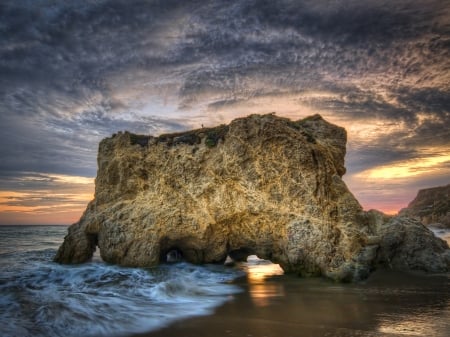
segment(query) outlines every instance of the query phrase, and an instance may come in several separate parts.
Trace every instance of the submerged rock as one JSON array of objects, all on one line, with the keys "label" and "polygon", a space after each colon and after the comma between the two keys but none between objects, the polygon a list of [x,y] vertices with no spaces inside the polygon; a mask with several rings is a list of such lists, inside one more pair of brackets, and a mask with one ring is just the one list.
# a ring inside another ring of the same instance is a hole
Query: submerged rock
[{"label": "submerged rock", "polygon": [[343,281],[363,279],[378,265],[404,269],[416,269],[438,272],[448,271],[450,267],[449,251],[446,242],[429,235],[428,229],[406,218],[388,218],[378,212],[365,212],[341,179],[345,171],[346,133],[343,128],[330,124],[317,115],[295,122],[269,114],[236,119],[227,125],[156,137],[135,135],[125,132],[103,140],[99,147],[95,196],[78,223],[72,225],[54,260],[63,263],[79,263],[87,261],[92,255],[93,247],[98,246],[103,260],[121,265],[147,267],[166,261],[168,252],[177,251],[189,263],[223,263],[228,255],[240,261],[253,254],[281,265],[285,272],[292,272],[303,276],[320,275]]}]

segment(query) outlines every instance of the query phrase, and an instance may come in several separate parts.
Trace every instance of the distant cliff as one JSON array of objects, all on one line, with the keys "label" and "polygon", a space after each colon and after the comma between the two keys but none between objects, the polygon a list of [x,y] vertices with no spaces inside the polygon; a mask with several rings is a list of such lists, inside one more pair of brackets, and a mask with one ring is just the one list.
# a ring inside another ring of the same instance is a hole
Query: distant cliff
[{"label": "distant cliff", "polygon": [[405,270],[448,271],[450,267],[450,254],[446,243],[436,237],[418,221],[405,218],[389,218],[376,211],[364,212],[341,178],[345,172],[346,134],[345,129],[326,122],[319,114],[296,122],[270,114],[239,118],[226,125],[155,137],[136,135],[126,132],[103,140],[99,147],[95,196],[78,223],[72,225],[55,258],[60,263],[79,263],[89,260],[97,246],[104,261],[129,266],[153,266],[167,260],[167,255],[180,256],[191,263],[222,263],[229,256],[237,261],[253,254],[280,264],[285,271],[302,275],[321,275],[344,281],[363,279],[376,267],[381,266]]},{"label": "distant cliff", "polygon": [[445,186],[429,188],[420,190],[414,200],[409,203],[408,207],[400,211],[401,215],[413,217],[418,219],[426,225],[434,224],[449,228],[450,228],[450,184]]}]

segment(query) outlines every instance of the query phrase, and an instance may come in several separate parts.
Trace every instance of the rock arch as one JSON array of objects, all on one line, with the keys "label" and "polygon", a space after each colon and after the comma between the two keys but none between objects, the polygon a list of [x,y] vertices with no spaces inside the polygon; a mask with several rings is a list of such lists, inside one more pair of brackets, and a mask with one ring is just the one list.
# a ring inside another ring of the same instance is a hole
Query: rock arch
[{"label": "rock arch", "polygon": [[79,222],[71,226],[63,244],[54,259],[63,263],[78,263],[88,261],[97,243],[104,261],[130,266],[151,266],[160,263],[171,249],[178,250],[186,260],[195,263],[221,263],[229,253],[239,259],[250,252],[280,265],[285,271],[305,275],[322,275],[344,281],[365,278],[376,265],[388,265],[404,269],[419,269],[446,272],[450,267],[449,247],[441,240],[437,239],[422,225],[409,219],[387,217],[378,212],[365,212],[341,179],[345,171],[346,133],[344,129],[327,122],[317,115],[296,122],[270,114],[236,119],[228,125],[154,137],[133,135],[127,132],[102,140],[99,147],[95,197],[88,206]]}]

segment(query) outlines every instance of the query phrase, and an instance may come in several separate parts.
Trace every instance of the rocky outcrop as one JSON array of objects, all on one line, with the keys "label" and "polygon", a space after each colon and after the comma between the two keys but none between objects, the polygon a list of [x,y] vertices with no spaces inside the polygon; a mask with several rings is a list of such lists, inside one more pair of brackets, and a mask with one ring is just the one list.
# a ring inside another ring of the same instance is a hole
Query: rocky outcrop
[{"label": "rocky outcrop", "polygon": [[425,189],[420,190],[414,200],[409,203],[408,207],[401,210],[400,215],[416,218],[426,225],[435,225],[447,228],[450,228],[450,183],[449,185]]},{"label": "rocky outcrop", "polygon": [[411,270],[425,271],[437,273],[442,271],[449,270],[450,256],[450,252],[447,242],[435,236],[432,231],[425,227],[421,222],[416,219],[401,216],[399,217],[388,217],[378,211],[372,210],[366,213],[367,221],[371,227],[373,233],[377,233],[379,238],[377,252],[374,266],[384,266],[393,269],[406,271]]},{"label": "rocky outcrop", "polygon": [[98,246],[103,260],[127,266],[152,266],[165,261],[169,252],[174,251],[191,263],[223,263],[228,255],[239,261],[253,254],[280,264],[285,271],[305,275],[323,275],[338,280],[348,281],[367,277],[371,270],[379,265],[405,269],[419,269],[433,271],[449,271],[450,259],[447,244],[431,235],[427,228],[406,218],[389,219],[377,212],[365,212],[341,179],[345,171],[346,133],[344,129],[328,123],[317,115],[298,121],[293,121],[270,114],[251,116],[234,120],[228,125],[154,137],[120,133],[101,141],[99,148],[95,196],[78,223],[72,225],[55,258],[60,263],[80,263],[90,259],[94,247]]}]

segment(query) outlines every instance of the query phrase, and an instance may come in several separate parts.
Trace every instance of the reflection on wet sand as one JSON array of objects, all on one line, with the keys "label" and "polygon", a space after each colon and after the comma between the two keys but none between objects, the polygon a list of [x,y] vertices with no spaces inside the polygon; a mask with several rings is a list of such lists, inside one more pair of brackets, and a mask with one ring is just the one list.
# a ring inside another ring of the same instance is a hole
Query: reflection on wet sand
[{"label": "reflection on wet sand", "polygon": [[449,324],[450,316],[450,300],[447,300],[447,304],[435,305],[429,307],[425,306],[422,308],[411,308],[411,311],[407,313],[382,313],[377,316],[378,322],[378,331],[382,333],[388,334],[412,336],[437,336],[442,337],[450,336],[450,328]]},{"label": "reflection on wet sand", "polygon": [[235,282],[243,289],[242,293],[234,295],[232,299],[209,316],[182,321],[164,329],[147,334],[146,336],[159,337],[167,336],[176,337],[245,337],[249,336],[270,337],[324,337],[396,337],[417,336],[446,337],[450,336],[450,274],[438,275],[407,274],[384,270],[376,271],[366,282],[357,284],[340,284],[321,278],[302,278],[292,275],[284,275],[278,265],[274,265],[267,261],[250,260],[237,266],[247,272],[246,276]]},{"label": "reflection on wet sand", "polygon": [[247,274],[247,278],[249,286],[249,293],[255,306],[259,306],[261,307],[270,305],[270,299],[281,297],[285,295],[283,284],[275,283],[270,283],[266,282],[266,279],[274,276],[283,275],[284,273],[282,269],[278,264],[274,264],[269,261],[260,259],[253,255],[247,258],[247,263],[242,263],[241,268],[245,270]]},{"label": "reflection on wet sand", "polygon": [[407,315],[403,319],[400,317],[390,317],[390,315],[381,315],[379,318],[380,322],[379,323],[378,331],[388,334],[398,334],[410,336],[429,336],[429,332],[433,330],[433,320],[430,321],[427,314],[423,315]]},{"label": "reflection on wet sand", "polygon": [[[434,336],[439,337],[450,336],[450,279],[448,275],[435,276],[425,275],[410,275],[388,271],[379,271],[365,283],[357,284],[338,284],[322,279],[299,279],[293,276],[283,275],[283,270],[276,264],[250,256],[247,262],[239,266],[247,272],[248,297],[253,307],[247,314],[247,320],[239,323],[250,331],[266,331],[262,326],[273,330],[276,337],[274,325],[282,324],[286,327],[290,326],[312,336],[333,335],[352,336]],[[293,332],[292,336],[302,335]]]}]

